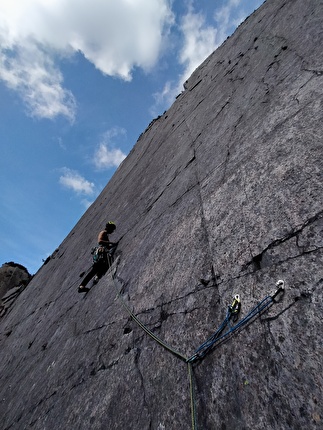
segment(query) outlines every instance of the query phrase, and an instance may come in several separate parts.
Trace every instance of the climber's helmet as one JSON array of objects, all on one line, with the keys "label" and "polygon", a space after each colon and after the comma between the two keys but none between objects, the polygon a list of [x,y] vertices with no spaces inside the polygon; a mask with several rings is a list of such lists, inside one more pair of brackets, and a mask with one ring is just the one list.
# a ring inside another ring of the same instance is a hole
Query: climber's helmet
[{"label": "climber's helmet", "polygon": [[113,233],[115,231],[116,227],[115,223],[112,221],[108,221],[108,223],[106,225],[105,230],[109,233]]}]

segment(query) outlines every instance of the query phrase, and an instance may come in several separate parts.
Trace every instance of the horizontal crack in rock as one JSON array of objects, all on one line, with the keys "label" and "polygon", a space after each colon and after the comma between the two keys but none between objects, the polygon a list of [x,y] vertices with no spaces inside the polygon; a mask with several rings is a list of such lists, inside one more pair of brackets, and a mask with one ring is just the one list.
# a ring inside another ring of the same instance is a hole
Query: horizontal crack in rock
[{"label": "horizontal crack in rock", "polygon": [[[294,229],[289,233],[283,237],[275,240],[268,245],[262,252],[254,256],[251,261],[242,266],[242,272],[248,269],[252,265],[255,271],[262,269],[262,261],[264,256],[266,252],[272,249],[277,247],[287,241],[293,238],[298,236],[305,228],[319,219],[323,217],[323,211],[320,211],[319,213],[310,218],[299,227]],[[296,256],[288,257],[285,260],[296,258],[302,255],[312,253],[322,248],[318,246],[315,250],[305,251],[303,250],[300,254]]]}]

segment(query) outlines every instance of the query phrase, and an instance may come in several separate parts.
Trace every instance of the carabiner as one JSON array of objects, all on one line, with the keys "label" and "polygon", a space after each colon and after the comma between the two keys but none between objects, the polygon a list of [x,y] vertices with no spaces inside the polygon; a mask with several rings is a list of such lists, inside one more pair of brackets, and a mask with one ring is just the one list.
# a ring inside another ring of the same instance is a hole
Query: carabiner
[{"label": "carabiner", "polygon": [[235,315],[239,313],[241,306],[241,302],[239,294],[236,294],[232,303],[230,307],[229,305],[230,312]]}]

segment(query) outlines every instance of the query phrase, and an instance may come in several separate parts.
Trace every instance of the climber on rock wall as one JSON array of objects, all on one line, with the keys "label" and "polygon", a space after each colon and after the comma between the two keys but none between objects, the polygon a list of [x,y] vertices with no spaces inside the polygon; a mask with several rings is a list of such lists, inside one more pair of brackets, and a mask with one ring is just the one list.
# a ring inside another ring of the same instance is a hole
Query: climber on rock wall
[{"label": "climber on rock wall", "polygon": [[115,231],[116,227],[115,222],[109,221],[106,225],[104,230],[99,233],[98,238],[98,246],[92,250],[93,258],[93,264],[88,274],[84,278],[78,288],[78,293],[84,293],[90,291],[86,286],[90,280],[94,277],[94,283],[98,282],[99,279],[105,274],[109,267],[110,263],[110,258],[113,254],[119,242],[111,242],[109,238],[109,234],[111,234]]}]

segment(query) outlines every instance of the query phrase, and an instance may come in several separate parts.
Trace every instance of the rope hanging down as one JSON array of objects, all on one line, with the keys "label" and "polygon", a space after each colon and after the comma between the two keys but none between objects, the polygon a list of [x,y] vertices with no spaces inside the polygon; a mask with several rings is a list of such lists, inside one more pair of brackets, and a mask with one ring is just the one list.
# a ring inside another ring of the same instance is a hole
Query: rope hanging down
[{"label": "rope hanging down", "polygon": [[[193,368],[193,363],[204,358],[210,352],[226,340],[230,336],[259,316],[273,304],[277,295],[281,292],[284,292],[284,281],[280,280],[275,284],[277,288],[274,293],[266,297],[255,306],[248,314],[248,315],[232,327],[231,320],[235,322],[241,307],[240,296],[235,294],[233,302],[228,308],[226,316],[223,322],[215,333],[200,346],[191,357],[188,358],[184,355],[167,344],[142,323],[126,303],[115,281],[115,276],[119,257],[112,263],[108,273],[116,290],[117,295],[125,309],[133,320],[153,339],[167,350],[188,364],[188,369],[190,388],[192,430],[197,430],[197,424],[196,405],[194,393]],[[227,331],[223,333],[226,327]]]},{"label": "rope hanging down", "polygon": [[142,323],[132,311],[123,298],[121,293],[119,290],[115,280],[115,275],[118,261],[119,257],[118,257],[111,266],[111,267],[108,273],[116,290],[117,295],[121,302],[124,307],[132,319],[153,339],[167,350],[176,356],[183,361],[187,362],[188,369],[190,392],[191,418],[192,426],[192,430],[197,430],[197,426],[196,405],[194,393],[195,393],[194,385],[192,364],[189,362],[187,357],[167,344]]}]

